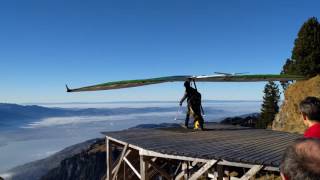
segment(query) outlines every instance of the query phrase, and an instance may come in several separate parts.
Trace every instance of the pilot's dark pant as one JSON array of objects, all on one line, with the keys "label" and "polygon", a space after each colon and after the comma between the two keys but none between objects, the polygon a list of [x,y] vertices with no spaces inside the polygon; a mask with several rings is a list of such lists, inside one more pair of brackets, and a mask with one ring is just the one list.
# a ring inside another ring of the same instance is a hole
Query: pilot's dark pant
[{"label": "pilot's dark pant", "polygon": [[188,103],[187,108],[187,110],[185,122],[185,126],[188,127],[190,116],[190,106]]},{"label": "pilot's dark pant", "polygon": [[[192,105],[194,106],[190,105],[190,106],[192,109],[192,111],[194,119],[194,125],[196,121],[198,121],[200,128],[200,129],[204,130],[203,129],[204,120],[201,114],[201,105],[197,104]],[[190,107],[189,109],[189,114],[191,114]]]}]

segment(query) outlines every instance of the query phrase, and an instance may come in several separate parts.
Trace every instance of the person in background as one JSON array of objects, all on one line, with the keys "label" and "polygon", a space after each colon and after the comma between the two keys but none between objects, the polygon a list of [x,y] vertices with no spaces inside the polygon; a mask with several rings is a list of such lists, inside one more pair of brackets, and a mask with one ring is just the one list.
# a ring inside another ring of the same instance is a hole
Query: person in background
[{"label": "person in background", "polygon": [[287,148],[283,156],[282,161],[280,167],[280,172],[282,180],[320,180],[320,140],[315,138],[303,138],[297,140],[291,145]]},{"label": "person in background", "polygon": [[187,112],[185,122],[185,127],[188,128],[190,114],[192,114],[194,118],[194,129],[198,129],[199,127],[202,131],[203,129],[203,125],[204,121],[201,112],[201,95],[196,89],[191,87],[190,83],[190,79],[189,81],[184,81],[185,93],[181,100],[180,101],[180,107],[187,98]]},{"label": "person in background", "polygon": [[300,102],[299,107],[304,124],[309,128],[304,132],[304,137],[309,138],[320,138],[320,99],[316,97],[307,97],[302,101]]}]

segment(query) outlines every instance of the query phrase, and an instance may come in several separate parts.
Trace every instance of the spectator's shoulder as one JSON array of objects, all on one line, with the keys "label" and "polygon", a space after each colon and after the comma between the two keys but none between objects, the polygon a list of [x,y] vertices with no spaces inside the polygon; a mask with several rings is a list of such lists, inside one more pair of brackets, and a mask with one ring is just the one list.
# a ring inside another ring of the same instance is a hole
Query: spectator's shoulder
[{"label": "spectator's shoulder", "polygon": [[304,136],[304,137],[309,138],[319,138],[320,140],[320,123],[318,123],[310,127],[305,131]]}]

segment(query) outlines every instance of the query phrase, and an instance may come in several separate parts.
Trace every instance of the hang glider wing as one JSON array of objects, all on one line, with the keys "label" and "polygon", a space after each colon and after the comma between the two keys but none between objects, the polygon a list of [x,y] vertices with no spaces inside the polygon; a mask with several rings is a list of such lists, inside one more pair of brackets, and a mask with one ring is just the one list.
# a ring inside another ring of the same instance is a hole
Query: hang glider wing
[{"label": "hang glider wing", "polygon": [[261,74],[255,75],[227,75],[220,74],[216,75],[211,75],[205,76],[207,75],[197,76],[171,76],[156,78],[145,79],[133,80],[118,81],[105,83],[96,85],[83,87],[74,89],[70,89],[66,86],[68,92],[92,91],[117,89],[135,87],[148,85],[155,84],[170,82],[182,82],[190,79],[194,80],[198,82],[247,82],[270,81],[285,81],[302,80],[307,79],[303,76],[291,75],[281,75],[273,74],[259,75]]},{"label": "hang glider wing", "polygon": [[234,74],[230,73],[218,72],[214,72],[215,74],[219,74],[228,76],[232,76]]},{"label": "hang glider wing", "polygon": [[203,76],[200,78],[196,78],[196,81],[200,82],[250,82],[269,81],[286,81],[301,80],[305,80],[306,78],[302,76],[294,75],[288,75],[270,74],[257,74],[253,75],[224,75],[226,76],[221,75],[211,76],[206,76],[208,77]]},{"label": "hang glider wing", "polygon": [[117,81],[113,82],[109,82],[101,84],[91,86],[83,87],[75,89],[69,89],[67,85],[67,92],[71,92],[90,91],[106,90],[117,89],[134,87],[143,86],[147,85],[163,83],[167,82],[184,81],[192,77],[190,76],[169,76],[167,77],[153,78],[147,79],[131,80]]}]

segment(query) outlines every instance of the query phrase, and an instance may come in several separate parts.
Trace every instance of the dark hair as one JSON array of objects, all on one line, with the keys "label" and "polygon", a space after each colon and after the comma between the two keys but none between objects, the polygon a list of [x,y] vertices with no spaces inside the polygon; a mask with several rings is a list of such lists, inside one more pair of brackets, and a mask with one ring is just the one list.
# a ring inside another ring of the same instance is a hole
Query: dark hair
[{"label": "dark hair", "polygon": [[191,86],[190,85],[190,81],[185,81],[184,84],[185,89],[186,88],[190,88]]},{"label": "dark hair", "polygon": [[306,138],[302,138],[297,140],[291,145],[287,148],[284,154],[280,167],[280,171],[290,180],[319,180],[320,174],[320,140],[318,139]]},{"label": "dark hair", "polygon": [[302,113],[307,116],[309,120],[320,121],[320,99],[316,97],[308,97],[299,103],[299,108],[301,112]]}]

